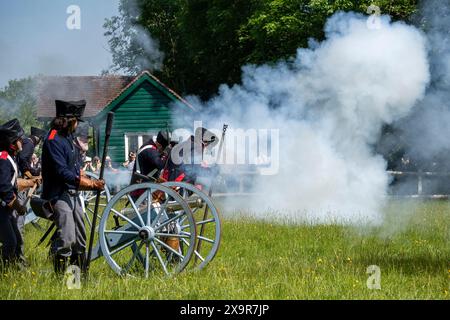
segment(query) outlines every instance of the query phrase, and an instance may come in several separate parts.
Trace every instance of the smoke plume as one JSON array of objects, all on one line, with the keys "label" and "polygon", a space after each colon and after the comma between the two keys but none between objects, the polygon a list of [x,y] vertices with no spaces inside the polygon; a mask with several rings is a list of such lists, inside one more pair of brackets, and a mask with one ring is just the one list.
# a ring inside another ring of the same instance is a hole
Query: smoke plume
[{"label": "smoke plume", "polygon": [[141,9],[137,0],[130,0],[128,1],[121,1],[119,6],[120,16],[107,19],[109,25],[109,31],[105,33],[108,38],[113,57],[113,66],[110,67],[110,71],[115,72],[131,74],[137,74],[144,70],[154,71],[163,68],[164,54],[159,47],[159,41],[153,37],[147,30],[139,25],[138,21],[141,14]]},{"label": "smoke plume", "polygon": [[[429,58],[430,62],[430,68],[432,77],[430,86],[425,97],[408,117],[394,124],[402,133],[407,146],[407,153],[414,158],[420,161],[425,161],[433,159],[443,153],[448,157],[450,150],[450,145],[447,140],[450,135],[450,109],[448,105],[450,98],[450,93],[448,89],[450,84],[450,4],[448,1],[428,0],[421,3],[419,23],[423,25],[427,34],[430,50]],[[448,167],[444,169],[450,170],[450,165]]]},{"label": "smoke plume", "polygon": [[[261,195],[239,203],[238,209],[251,212],[258,217],[276,219],[282,216],[290,220],[307,221],[321,223],[379,223],[382,218],[382,210],[385,203],[389,178],[386,172],[386,161],[374,152],[373,146],[379,138],[383,126],[406,116],[423,96],[430,79],[425,36],[418,29],[401,22],[391,23],[389,17],[381,16],[381,29],[368,28],[367,17],[358,14],[341,12],[332,16],[325,25],[326,39],[320,43],[312,41],[309,49],[299,49],[296,57],[288,61],[281,61],[277,65],[247,66],[243,68],[242,84],[231,87],[223,85],[215,98],[204,104],[204,110],[209,116],[202,115],[202,120],[208,127],[220,129],[224,121],[232,128],[279,129],[279,169],[277,175],[257,176],[252,181],[253,191]],[[236,205],[235,199],[230,198],[226,207]],[[234,148],[227,148],[227,157],[234,152]],[[192,103],[199,103],[197,99],[191,98]]]}]

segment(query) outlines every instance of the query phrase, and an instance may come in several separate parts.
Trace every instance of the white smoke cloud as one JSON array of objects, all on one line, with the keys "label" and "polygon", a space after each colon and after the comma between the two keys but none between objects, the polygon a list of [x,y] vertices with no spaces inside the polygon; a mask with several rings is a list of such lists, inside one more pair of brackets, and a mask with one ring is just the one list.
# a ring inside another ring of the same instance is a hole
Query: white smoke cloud
[{"label": "white smoke cloud", "polygon": [[[110,48],[119,56],[114,58],[114,65],[110,67],[113,72],[128,73],[139,73],[144,70],[154,71],[159,70],[163,67],[163,63],[165,55],[160,48],[158,39],[154,38],[149,31],[138,23],[142,12],[139,2],[136,0],[121,0],[119,10],[122,15],[110,21],[115,21],[115,30],[112,35],[116,39],[109,39],[110,45],[114,42],[114,47]],[[126,57],[123,56],[123,51],[128,53]]]},{"label": "white smoke cloud", "polygon": [[430,66],[432,75],[431,86],[427,91],[426,96],[421,103],[417,105],[413,113],[403,121],[396,122],[396,127],[400,128],[408,145],[408,153],[420,160],[429,160],[437,156],[442,152],[450,153],[450,145],[447,140],[450,135],[450,109],[447,102],[450,101],[450,90],[449,92],[450,79],[450,2],[437,0],[421,1],[420,12],[421,23],[425,25],[430,48]]},{"label": "white smoke cloud", "polygon": [[164,54],[159,48],[159,42],[151,36],[152,35],[143,28],[138,26],[133,26],[134,31],[133,40],[136,46],[140,48],[140,54],[136,58],[136,63],[141,70],[148,70],[153,71],[162,69],[164,58]]},{"label": "white smoke cloud", "polygon": [[[280,169],[278,175],[257,177],[253,182],[254,191],[263,195],[262,202],[260,197],[247,199],[239,204],[241,210],[249,210],[254,215],[266,218],[270,208],[277,210],[271,218],[276,220],[279,213],[291,220],[308,221],[323,223],[331,222],[352,223],[377,223],[381,221],[389,179],[386,172],[386,163],[381,156],[374,154],[372,146],[378,139],[383,125],[405,116],[424,95],[430,77],[427,59],[426,38],[419,30],[400,22],[392,23],[383,15],[379,31],[367,29],[367,16],[340,12],[331,17],[325,26],[326,40],[307,49],[299,49],[295,59],[272,66],[247,66],[243,68],[242,84],[231,87],[221,86],[218,96],[206,103],[205,110],[211,115],[203,120],[209,127],[220,128],[225,121],[235,128],[271,128],[280,129]],[[226,206],[232,206],[236,200],[230,199]]]}]

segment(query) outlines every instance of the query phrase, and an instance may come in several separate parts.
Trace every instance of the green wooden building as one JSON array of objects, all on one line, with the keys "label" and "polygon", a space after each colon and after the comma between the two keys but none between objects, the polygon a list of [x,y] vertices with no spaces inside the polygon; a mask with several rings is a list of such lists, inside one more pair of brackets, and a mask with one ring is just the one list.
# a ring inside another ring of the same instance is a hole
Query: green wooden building
[{"label": "green wooden building", "polygon": [[42,77],[38,86],[38,119],[45,121],[51,120],[55,114],[54,100],[76,100],[85,99],[87,103],[85,117],[92,127],[95,140],[94,144],[95,154],[99,155],[103,147],[105,124],[107,113],[111,111],[115,113],[113,128],[110,140],[108,153],[111,157],[113,162],[120,163],[127,158],[129,151],[135,151],[147,140],[156,135],[159,130],[173,130],[175,113],[181,119],[185,113],[195,112],[195,108],[188,103],[176,93],[161,82],[149,72],[145,71],[136,77],[113,76],[95,77]]}]

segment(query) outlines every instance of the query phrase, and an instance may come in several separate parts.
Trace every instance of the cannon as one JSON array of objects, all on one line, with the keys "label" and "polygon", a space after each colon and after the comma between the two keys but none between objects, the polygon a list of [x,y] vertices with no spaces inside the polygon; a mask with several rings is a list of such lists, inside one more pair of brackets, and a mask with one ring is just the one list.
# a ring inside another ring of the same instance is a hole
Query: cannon
[{"label": "cannon", "polygon": [[[219,212],[210,197],[205,193],[193,185],[182,182],[176,182],[154,183],[146,182],[126,187],[112,197],[107,188],[103,193],[100,206],[103,210],[98,211],[99,222],[96,228],[96,238],[97,242],[92,251],[91,262],[103,257],[113,271],[122,276],[142,276],[146,278],[152,275],[170,275],[178,273],[186,268],[201,270],[214,258],[220,245],[221,233],[221,222]],[[79,195],[84,199],[86,222],[92,229],[92,218],[93,210],[89,210],[95,197],[88,192],[83,192]],[[89,174],[92,179],[97,179],[97,175]]]},{"label": "cannon", "polygon": [[[120,275],[129,274],[135,264],[142,265],[144,277],[148,277],[151,264],[146,260],[153,261],[153,270],[160,268],[166,274],[178,273],[187,267],[200,270],[204,268],[215,256],[220,246],[221,232],[221,220],[218,210],[209,196],[201,190],[190,184],[182,182],[167,182],[160,184],[151,183],[147,182],[127,187],[114,196],[107,204],[102,214],[98,230],[98,243],[93,250],[92,261],[104,256],[110,267]],[[135,196],[136,191],[140,191],[140,196]],[[122,250],[119,258],[114,257]]]},{"label": "cannon", "polygon": [[[196,224],[190,206],[174,189],[158,184],[148,183],[129,186],[118,192],[107,204],[102,214],[98,230],[98,242],[92,251],[91,262],[103,256],[111,268],[119,275],[139,274],[147,277],[151,274],[163,274],[168,275],[180,272],[187,266],[195,250],[197,231]],[[134,192],[139,190],[143,192],[136,200]],[[117,221],[121,222],[117,226]]]}]

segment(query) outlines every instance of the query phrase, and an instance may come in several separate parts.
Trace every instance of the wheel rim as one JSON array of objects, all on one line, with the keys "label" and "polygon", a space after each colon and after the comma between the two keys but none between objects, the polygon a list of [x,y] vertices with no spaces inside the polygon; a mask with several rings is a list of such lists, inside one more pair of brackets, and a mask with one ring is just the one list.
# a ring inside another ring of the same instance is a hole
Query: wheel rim
[{"label": "wheel rim", "polygon": [[[192,199],[194,195],[201,199],[205,205],[203,209],[196,208],[192,209],[197,228],[196,250],[194,252],[194,257],[191,261],[192,268],[193,267],[200,270],[204,268],[209,262],[213,260],[220,246],[221,238],[221,217],[211,198],[204,192],[191,184],[183,182],[167,182],[162,185],[172,188],[176,188],[179,193],[185,200]],[[189,195],[187,191],[193,192],[193,195]],[[207,211],[206,217],[202,210]]]},{"label": "wheel rim", "polygon": [[[102,253],[110,267],[117,273],[121,275],[129,275],[140,274],[148,278],[150,274],[159,275],[169,275],[181,272],[188,264],[195,250],[196,230],[195,220],[189,207],[179,194],[171,189],[157,184],[149,183],[132,185],[122,190],[111,199],[106,207],[99,226],[99,240]],[[114,217],[119,217],[123,225],[118,228],[114,229]],[[158,202],[153,200],[157,194],[165,198]],[[140,196],[136,197],[132,194],[140,190],[144,193]]]}]

